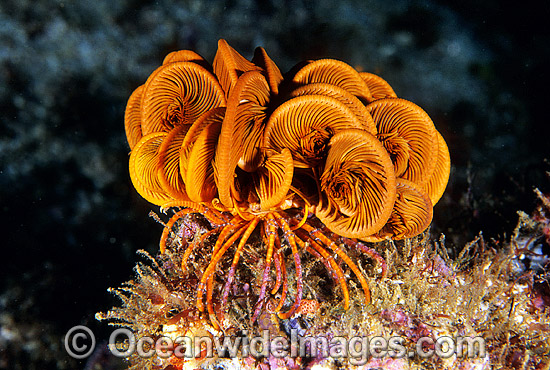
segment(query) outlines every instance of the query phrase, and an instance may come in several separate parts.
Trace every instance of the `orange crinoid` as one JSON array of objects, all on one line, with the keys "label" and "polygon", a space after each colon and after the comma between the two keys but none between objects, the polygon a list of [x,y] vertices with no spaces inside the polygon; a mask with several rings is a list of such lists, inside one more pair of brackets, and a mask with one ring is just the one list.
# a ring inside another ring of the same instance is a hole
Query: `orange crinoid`
[{"label": "orange crinoid", "polygon": [[[433,205],[439,200],[446,186],[450,170],[449,153],[445,142],[426,113],[418,106],[397,96],[387,82],[374,74],[358,72],[346,63],[330,59],[303,62],[284,77],[262,47],[257,49],[251,62],[246,59],[221,39],[212,66],[196,53],[187,50],[170,53],[162,65],[129,97],[124,123],[130,149],[130,177],[141,197],[163,208],[179,207],[166,226],[160,244],[163,253],[169,232],[178,220],[190,213],[200,213],[210,222],[211,230],[202,235],[199,242],[189,244],[182,258],[183,269],[192,252],[210,235],[218,235],[208,263],[198,283],[196,302],[200,311],[207,309],[213,318],[213,283],[217,265],[236,244],[220,299],[221,307],[225,306],[241,253],[252,233],[257,229],[267,249],[258,302],[254,314],[256,318],[269,297],[277,298],[274,310],[283,318],[291,317],[300,304],[302,293],[302,273],[298,248],[304,249],[321,259],[342,290],[345,308],[349,307],[349,292],[339,258],[353,271],[362,287],[366,302],[370,302],[370,292],[365,278],[354,261],[348,257],[341,243],[355,243],[353,239],[374,242],[388,238],[397,239],[410,238],[424,231],[431,222]],[[284,306],[289,286],[281,249],[290,246],[295,268],[296,294],[289,308]],[[273,264],[277,273],[269,273]]]}]

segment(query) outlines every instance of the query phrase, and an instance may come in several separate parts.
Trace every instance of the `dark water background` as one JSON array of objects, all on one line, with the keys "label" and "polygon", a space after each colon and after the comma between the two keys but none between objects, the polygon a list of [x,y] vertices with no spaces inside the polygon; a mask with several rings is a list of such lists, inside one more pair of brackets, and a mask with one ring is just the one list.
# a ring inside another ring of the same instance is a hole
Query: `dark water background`
[{"label": "dark water background", "polygon": [[336,58],[383,76],[400,96],[418,104],[428,112],[449,145],[453,166],[448,190],[435,209],[433,234],[446,233],[449,248],[458,249],[482,230],[485,236],[501,239],[515,228],[517,210],[532,211],[535,205],[534,186],[549,192],[550,182],[546,175],[549,154],[550,50],[549,35],[550,3],[543,1],[502,2],[498,1],[256,1],[252,0],[206,1],[110,1],[3,0],[0,4],[0,195],[2,242],[0,273],[0,369],[84,368],[86,361],[76,362],[64,354],[62,336],[73,325],[84,324],[95,330],[99,339],[107,338],[107,327],[94,321],[94,313],[117,303],[105,292],[108,286],[117,286],[131,276],[137,248],[155,252],[162,227],[146,215],[153,207],[136,194],[128,177],[128,148],[124,136],[123,115],[127,98],[161,62],[170,50],[193,49],[212,62],[219,38],[223,38],[249,59],[256,46],[263,46],[284,72],[303,59],[327,57]]}]

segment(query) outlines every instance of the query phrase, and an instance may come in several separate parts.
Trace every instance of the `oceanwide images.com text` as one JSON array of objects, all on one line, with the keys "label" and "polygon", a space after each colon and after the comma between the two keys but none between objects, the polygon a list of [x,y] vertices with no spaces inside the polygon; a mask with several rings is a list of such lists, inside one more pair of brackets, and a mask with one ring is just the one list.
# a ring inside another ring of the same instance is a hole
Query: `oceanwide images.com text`
[{"label": "oceanwide images.com text", "polygon": [[[454,356],[466,358],[484,358],[486,354],[485,341],[480,337],[457,337],[441,336],[435,339],[431,337],[421,337],[414,343],[407,343],[405,338],[397,336],[387,338],[380,336],[353,336],[349,337],[337,336],[329,338],[322,336],[300,336],[297,330],[291,330],[290,338],[283,336],[271,336],[268,330],[264,331],[262,336],[249,337],[247,332],[243,331],[242,336],[229,337],[205,336],[181,336],[177,337],[163,336],[154,338],[145,336],[138,339],[130,329],[120,328],[113,331],[109,339],[109,349],[114,356],[125,358],[135,354],[144,358],[168,358],[172,356],[184,359],[221,357],[225,358],[266,357],[272,356],[277,358],[294,357],[316,357],[340,359],[346,358],[354,365],[363,365],[371,358],[380,358],[384,357],[401,358],[418,356],[424,358],[435,356],[446,358]],[[80,326],[71,329],[65,336],[65,348],[72,357],[81,359],[90,356],[95,346],[95,338],[88,328]]]}]

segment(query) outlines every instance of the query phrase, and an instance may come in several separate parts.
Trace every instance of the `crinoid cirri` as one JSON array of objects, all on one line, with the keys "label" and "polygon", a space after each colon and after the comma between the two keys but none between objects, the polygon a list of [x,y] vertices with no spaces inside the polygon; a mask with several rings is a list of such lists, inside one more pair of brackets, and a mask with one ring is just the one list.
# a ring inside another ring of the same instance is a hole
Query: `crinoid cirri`
[{"label": "crinoid cirri", "polygon": [[[284,76],[262,47],[257,48],[250,62],[224,41],[220,40],[212,66],[196,53],[188,50],[173,52],[129,98],[125,116],[126,135],[131,148],[130,174],[133,185],[141,196],[164,210],[174,207],[175,213],[166,224],[159,245],[163,254],[174,230],[195,213],[207,220],[208,228],[188,239],[182,251],[181,269],[188,269],[190,256],[206,259],[196,283],[196,305],[199,311],[207,311],[214,326],[218,327],[234,284],[237,267],[250,238],[256,238],[266,251],[261,273],[256,283],[257,301],[250,314],[253,323],[270,301],[271,311],[281,318],[291,317],[300,305],[304,284],[300,252],[305,251],[320,259],[341,290],[344,308],[349,308],[350,300],[346,277],[349,268],[361,285],[365,304],[370,303],[370,290],[361,270],[347,252],[362,241],[375,242],[389,238],[396,239],[410,238],[424,231],[431,222],[433,205],[439,200],[446,186],[450,169],[449,153],[445,142],[426,113],[418,106],[397,96],[386,81],[372,73],[360,73],[344,62],[328,59],[302,62]],[[293,271],[292,279],[289,273],[289,264]],[[227,266],[218,273],[219,265]]]}]

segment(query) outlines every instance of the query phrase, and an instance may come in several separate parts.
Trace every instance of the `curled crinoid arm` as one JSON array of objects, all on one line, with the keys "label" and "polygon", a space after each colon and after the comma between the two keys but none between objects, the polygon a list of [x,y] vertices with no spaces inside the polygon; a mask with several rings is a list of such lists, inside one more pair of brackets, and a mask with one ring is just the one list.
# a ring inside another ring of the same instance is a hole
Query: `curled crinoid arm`
[{"label": "curled crinoid arm", "polygon": [[173,128],[166,136],[159,148],[159,153],[157,167],[157,172],[160,184],[166,193],[170,195],[174,199],[185,200],[189,200],[186,190],[184,180],[180,171],[180,153],[182,149],[182,142],[183,142],[189,127],[186,125],[181,125]]},{"label": "curled crinoid arm", "polygon": [[403,99],[395,98],[387,98],[374,101],[367,106],[377,126],[378,132],[377,137],[382,143],[390,155],[394,164],[396,177],[403,178],[414,182],[422,187],[427,183],[435,168],[438,151],[438,140],[436,131],[433,123],[429,116],[419,107],[413,103]]},{"label": "curled crinoid arm", "polygon": [[334,98],[346,105],[355,115],[366,131],[374,135],[376,134],[376,126],[369,112],[361,101],[355,96],[344,89],[338,86],[326,83],[313,83],[301,86],[293,90],[290,94],[291,97],[295,97],[305,95],[322,95]]},{"label": "curled crinoid arm", "polygon": [[[261,73],[255,71],[243,74],[234,90],[239,93],[231,96],[233,105],[228,103],[228,119],[233,119],[235,122],[233,127],[239,136],[242,136],[242,152],[238,162],[238,166],[245,171],[252,172],[256,170],[262,158],[261,144],[264,129],[266,124],[265,120],[270,97],[269,89],[266,79]],[[237,109],[229,111],[233,106]],[[234,116],[229,115],[234,113]]]},{"label": "curled crinoid arm", "polygon": [[259,47],[255,49],[254,56],[252,62],[256,65],[262,68],[263,75],[265,75],[269,85],[271,94],[273,97],[279,93],[279,85],[282,81],[283,77],[278,67],[268,55],[264,48]]},{"label": "curled crinoid arm", "polygon": [[392,88],[389,83],[379,76],[375,74],[366,72],[360,72],[359,74],[366,83],[372,95],[372,100],[376,100],[384,98],[393,98],[397,97],[397,96]]},{"label": "curled crinoid arm", "polygon": [[189,166],[189,157],[191,150],[201,133],[210,125],[221,125],[225,115],[226,107],[217,107],[219,108],[214,108],[204,113],[198,118],[194,122],[188,130],[181,145],[179,161],[179,168],[181,176],[185,181]]},{"label": "curled crinoid arm", "polygon": [[231,197],[231,189],[234,185],[235,168],[239,165],[244,171],[254,171],[262,160],[260,147],[266,111],[269,98],[269,87],[265,78],[259,71],[252,71],[242,74],[229,96],[227,109],[221,130],[215,156],[215,176],[220,200],[224,206],[231,208],[233,204]]},{"label": "curled crinoid arm", "polygon": [[190,62],[176,62],[164,65],[155,70],[146,82],[141,103],[142,115],[142,131],[144,135],[154,132],[167,131],[178,125],[191,125],[199,116],[213,108],[226,105],[224,92],[215,76],[210,72],[196,63]]},{"label": "curled crinoid arm", "polygon": [[289,150],[285,148],[281,153],[274,153],[267,157],[263,165],[259,167],[254,177],[256,192],[260,200],[261,210],[268,210],[277,206],[286,198],[293,179],[293,161],[292,156]]},{"label": "curled crinoid arm", "polygon": [[131,95],[127,103],[125,111],[125,131],[128,143],[132,150],[142,137],[141,122],[141,102],[144,85],[137,87]]},{"label": "curled crinoid arm", "polygon": [[157,205],[161,205],[172,199],[165,192],[160,183],[157,175],[158,151],[164,139],[168,135],[165,131],[144,136],[136,145],[132,151],[130,156],[129,167],[130,177],[133,184],[136,189],[141,196],[150,202]]},{"label": "curled crinoid arm", "polygon": [[185,181],[188,195],[190,199],[196,202],[210,202],[216,196],[217,192],[216,184],[214,178],[214,171],[212,163],[214,157],[219,134],[221,130],[221,122],[215,122],[204,128],[193,144],[187,159],[188,163],[188,168]]},{"label": "curled crinoid arm", "polygon": [[327,152],[330,139],[336,133],[351,129],[363,129],[363,126],[354,113],[343,103],[332,97],[320,95],[304,95],[290,99],[279,106],[271,115],[266,126],[264,136],[264,147],[280,151],[284,148],[288,148],[293,155],[295,167],[307,168],[316,166],[323,162]]},{"label": "curled crinoid arm", "polygon": [[433,207],[429,197],[418,185],[410,181],[402,179],[397,179],[397,195],[394,207],[387,223],[380,231],[370,236],[360,239],[370,242],[377,242],[389,238],[396,240],[414,237],[427,229],[431,222],[433,213]]},{"label": "curled crinoid arm", "polygon": [[342,88],[365,102],[372,101],[372,96],[366,83],[355,69],[346,63],[338,60],[330,59],[320,59],[307,64],[297,71],[292,80],[295,84],[302,85],[317,83],[328,83]]},{"label": "curled crinoid arm", "polygon": [[441,134],[437,131],[438,143],[438,154],[435,169],[424,188],[429,196],[431,201],[434,206],[439,200],[443,194],[447,185],[450,174],[450,154],[446,143]]},{"label": "curled crinoid arm", "polygon": [[197,53],[191,50],[178,50],[180,51],[175,51],[168,54],[164,59],[162,64],[165,65],[170,63],[181,62],[192,62],[201,66],[208,70],[211,70],[211,65],[202,57]]},{"label": "curled crinoid arm", "polygon": [[255,65],[242,56],[223,39],[218,40],[218,49],[213,61],[213,69],[215,74],[219,80],[228,98],[232,89],[236,84],[239,77],[245,72],[249,71],[260,70],[261,68]]},{"label": "curled crinoid arm", "polygon": [[322,193],[321,200],[316,209],[316,215],[330,230],[341,236],[356,238],[367,236],[379,230],[386,222],[390,215],[395,199],[395,177],[391,160],[379,141],[372,135],[364,131],[356,130],[347,130],[337,134],[332,138],[325,166],[320,181],[320,186]]}]

